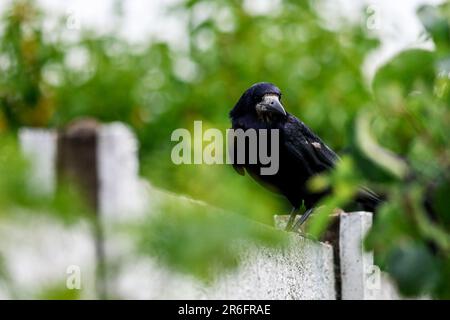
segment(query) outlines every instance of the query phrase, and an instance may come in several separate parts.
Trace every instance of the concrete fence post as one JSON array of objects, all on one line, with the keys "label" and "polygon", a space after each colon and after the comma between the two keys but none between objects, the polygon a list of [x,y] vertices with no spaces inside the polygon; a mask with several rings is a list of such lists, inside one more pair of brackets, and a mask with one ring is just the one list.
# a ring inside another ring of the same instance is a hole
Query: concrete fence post
[{"label": "concrete fence post", "polygon": [[[21,148],[32,160],[33,174],[31,178],[41,190],[51,193],[55,190],[59,172],[63,168],[76,175],[88,162],[92,167],[85,182],[87,189],[91,191],[91,202],[98,211],[103,230],[102,247],[97,246],[97,256],[101,248],[106,263],[113,262],[115,272],[104,277],[112,294],[117,297],[134,299],[337,299],[387,299],[398,298],[392,285],[373,263],[373,254],[363,250],[362,242],[372,223],[372,214],[365,212],[342,213],[336,223],[335,239],[327,244],[307,239],[298,234],[290,234],[291,245],[283,250],[251,247],[243,249],[241,266],[236,271],[226,275],[215,284],[207,287],[191,278],[168,270],[152,259],[133,254],[133,247],[128,235],[117,233],[116,223],[137,221],[152,213],[148,205],[158,201],[189,201],[184,198],[146,185],[139,177],[138,144],[133,132],[125,124],[114,123],[103,125],[94,125],[89,131],[95,135],[88,152],[83,145],[83,130],[76,126],[69,128],[58,137],[56,131],[47,130],[23,129],[19,133]],[[74,250],[63,250],[66,255],[58,266],[49,261],[29,256],[42,264],[40,273],[36,273],[36,284],[40,283],[38,278],[39,274],[61,274],[61,265],[74,263],[68,261],[83,261],[84,265],[95,265],[94,256],[87,261],[81,247],[72,243]],[[40,233],[32,233],[36,241],[30,241],[43,252],[63,251],[57,246],[61,241],[40,243]],[[5,249],[7,259],[13,261],[18,252],[13,248]],[[286,217],[280,216],[275,219],[277,227],[283,226]],[[27,262],[27,255],[23,252],[19,265],[32,265]],[[90,239],[84,231],[81,236],[84,248]],[[43,226],[41,234],[51,234]],[[15,232],[30,233],[17,227]],[[62,240],[67,233],[58,232]]]},{"label": "concrete fence post", "polygon": [[342,214],[340,220],[340,235],[339,239],[341,275],[340,273],[342,284],[342,299],[347,300],[363,299],[390,300],[398,300],[402,298],[388,274],[381,271],[378,266],[374,265],[374,257],[373,252],[364,250],[363,245],[364,240],[368,232],[372,225],[373,214],[368,212],[353,212]]}]

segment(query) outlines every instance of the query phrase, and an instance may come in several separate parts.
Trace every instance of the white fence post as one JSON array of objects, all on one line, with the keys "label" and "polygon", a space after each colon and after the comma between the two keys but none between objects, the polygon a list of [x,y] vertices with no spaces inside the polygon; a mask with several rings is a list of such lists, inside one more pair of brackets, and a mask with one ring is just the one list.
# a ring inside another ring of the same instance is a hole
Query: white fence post
[{"label": "white fence post", "polygon": [[33,188],[45,194],[53,194],[55,187],[56,147],[57,132],[53,130],[24,128],[19,131],[19,136],[20,146],[24,155],[30,159],[31,171],[32,176],[30,180],[31,185],[37,187]]},{"label": "white fence post", "polygon": [[[237,270],[226,275],[210,286],[206,286],[187,276],[175,273],[158,264],[156,260],[133,254],[133,245],[128,235],[117,232],[116,223],[137,221],[152,212],[146,208],[159,201],[191,201],[182,197],[151,187],[140,178],[138,172],[137,140],[130,129],[120,122],[100,126],[97,133],[98,205],[105,233],[106,260],[113,263],[116,271],[108,280],[114,295],[122,298],[153,299],[335,299],[341,294],[342,299],[395,299],[400,298],[391,283],[373,264],[373,253],[363,251],[362,242],[372,223],[372,214],[365,212],[344,213],[340,216],[339,257],[340,274],[335,275],[333,249],[331,245],[307,239],[298,234],[290,234],[291,243],[286,249],[275,249],[247,247],[242,252],[242,263]],[[26,228],[22,222],[16,221],[3,226],[4,232],[0,246],[15,280],[30,292],[27,283],[32,287],[42,285],[41,277],[47,282],[58,281],[68,265],[79,265],[90,281],[94,279],[95,258],[91,239],[85,227],[75,226],[70,233],[45,220],[36,221],[36,216]],[[19,134],[22,151],[32,159],[32,183],[38,185],[43,192],[53,192],[56,186],[56,170],[57,136],[54,130],[22,129]],[[26,248],[19,242],[5,240],[27,237]],[[274,220],[279,228],[286,217],[280,216]],[[336,279],[341,282],[341,292],[336,294]],[[92,291],[83,293],[82,297],[92,297]],[[59,263],[52,262],[50,256],[55,256]],[[27,280],[22,280],[24,274],[28,274]],[[37,271],[26,270],[27,266]]]},{"label": "white fence post", "polygon": [[340,259],[342,298],[343,300],[362,299],[371,299],[375,298],[373,288],[369,284],[378,282],[368,279],[371,275],[376,277],[378,274],[373,274],[374,270],[373,259],[373,252],[364,251],[363,244],[364,239],[372,224],[372,214],[367,212],[354,212],[350,213],[343,213],[340,217],[340,232],[339,247]]}]

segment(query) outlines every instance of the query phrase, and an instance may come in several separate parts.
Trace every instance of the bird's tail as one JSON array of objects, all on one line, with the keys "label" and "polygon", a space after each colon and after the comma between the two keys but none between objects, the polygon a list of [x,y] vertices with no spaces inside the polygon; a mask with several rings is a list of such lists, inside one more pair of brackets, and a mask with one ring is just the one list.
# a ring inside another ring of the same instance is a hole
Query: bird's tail
[{"label": "bird's tail", "polygon": [[366,187],[360,187],[357,194],[356,198],[356,202],[361,206],[364,211],[375,213],[378,206],[384,201],[384,197],[381,196]]}]

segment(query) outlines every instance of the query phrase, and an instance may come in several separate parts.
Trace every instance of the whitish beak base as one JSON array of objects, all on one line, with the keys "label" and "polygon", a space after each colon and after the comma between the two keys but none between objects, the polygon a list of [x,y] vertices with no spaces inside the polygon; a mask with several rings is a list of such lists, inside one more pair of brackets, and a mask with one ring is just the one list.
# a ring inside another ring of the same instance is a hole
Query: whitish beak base
[{"label": "whitish beak base", "polygon": [[259,103],[261,111],[265,112],[269,112],[275,114],[280,114],[286,116],[286,112],[281,103],[279,99],[278,95],[272,94],[268,94],[263,97],[263,98],[260,104]]}]

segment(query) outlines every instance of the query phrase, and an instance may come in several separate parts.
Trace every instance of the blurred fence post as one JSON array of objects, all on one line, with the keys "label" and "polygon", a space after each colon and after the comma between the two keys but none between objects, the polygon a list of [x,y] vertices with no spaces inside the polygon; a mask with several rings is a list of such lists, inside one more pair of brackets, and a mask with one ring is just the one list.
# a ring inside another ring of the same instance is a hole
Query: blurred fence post
[{"label": "blurred fence post", "polygon": [[75,183],[78,186],[91,207],[96,213],[98,210],[98,190],[99,186],[97,158],[97,137],[100,125],[95,120],[89,119],[81,119],[70,124],[59,132],[57,142],[57,164],[56,169],[57,171],[58,183],[64,183],[68,180]]}]

